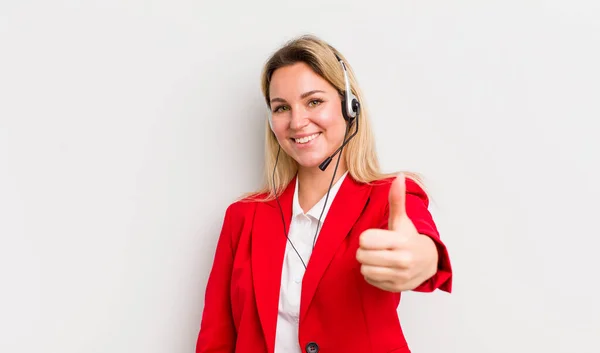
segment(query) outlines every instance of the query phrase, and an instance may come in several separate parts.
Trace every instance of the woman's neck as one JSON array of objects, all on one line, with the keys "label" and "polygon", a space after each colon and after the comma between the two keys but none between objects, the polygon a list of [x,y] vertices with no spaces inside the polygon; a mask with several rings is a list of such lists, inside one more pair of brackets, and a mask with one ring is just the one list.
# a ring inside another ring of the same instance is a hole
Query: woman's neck
[{"label": "woman's neck", "polygon": [[[335,168],[335,163],[332,162],[324,172],[317,167],[313,168],[304,168],[300,167],[298,171],[298,196],[300,205],[304,212],[306,212],[312,208],[328,191]],[[347,170],[344,161],[341,160],[336,172],[336,175],[333,183],[334,185]]]}]

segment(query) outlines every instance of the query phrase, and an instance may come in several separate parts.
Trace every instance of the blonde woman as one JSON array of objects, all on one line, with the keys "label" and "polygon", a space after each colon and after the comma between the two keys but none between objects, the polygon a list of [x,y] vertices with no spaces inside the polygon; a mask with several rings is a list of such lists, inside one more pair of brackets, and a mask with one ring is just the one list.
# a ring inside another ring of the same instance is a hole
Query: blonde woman
[{"label": "blonde woman", "polygon": [[195,352],[310,353],[327,352],[411,352],[403,334],[397,308],[403,291],[430,292],[437,289],[451,292],[452,270],[447,250],[440,238],[428,208],[428,198],[416,176],[407,173],[385,174],[380,171],[368,114],[361,102],[363,97],[351,68],[341,53],[324,41],[314,36],[302,36],[288,42],[270,57],[263,70],[262,89],[269,112],[266,124],[265,187],[228,206],[205,293],[205,306]]}]

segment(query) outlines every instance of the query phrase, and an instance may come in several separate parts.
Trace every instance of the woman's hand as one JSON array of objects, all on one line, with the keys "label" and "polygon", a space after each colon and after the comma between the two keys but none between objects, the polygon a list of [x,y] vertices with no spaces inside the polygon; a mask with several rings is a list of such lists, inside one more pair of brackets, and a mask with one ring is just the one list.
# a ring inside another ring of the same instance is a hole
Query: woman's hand
[{"label": "woman's hand", "polygon": [[436,273],[438,264],[438,253],[434,242],[427,236],[418,233],[413,223],[407,215],[405,206],[406,192],[405,177],[401,174],[394,181],[391,186],[389,196],[389,217],[388,230],[380,229],[369,229],[363,232],[360,237],[359,246],[356,256],[361,265],[361,271],[366,281],[374,286],[387,291],[396,292],[411,290],[417,287]]}]

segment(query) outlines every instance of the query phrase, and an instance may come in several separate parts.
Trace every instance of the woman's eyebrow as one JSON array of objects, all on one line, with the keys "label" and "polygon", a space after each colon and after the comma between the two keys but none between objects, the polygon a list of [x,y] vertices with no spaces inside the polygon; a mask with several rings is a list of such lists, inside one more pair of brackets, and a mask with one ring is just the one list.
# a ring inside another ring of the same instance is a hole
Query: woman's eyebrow
[{"label": "woman's eyebrow", "polygon": [[[301,94],[299,98],[303,99],[315,93],[326,93],[325,91],[321,90],[312,90]],[[270,100],[271,103],[278,102],[286,102],[283,98],[275,97]]]}]

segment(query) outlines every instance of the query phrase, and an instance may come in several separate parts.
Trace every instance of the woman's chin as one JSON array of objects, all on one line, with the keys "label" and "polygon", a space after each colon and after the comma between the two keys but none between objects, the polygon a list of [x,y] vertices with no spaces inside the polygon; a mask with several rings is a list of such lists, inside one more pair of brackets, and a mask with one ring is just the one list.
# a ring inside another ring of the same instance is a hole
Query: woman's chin
[{"label": "woman's chin", "polygon": [[[335,151],[332,147],[330,152],[329,149],[320,148],[311,150],[300,151],[289,147],[291,153],[289,155],[298,163],[299,167],[306,169],[312,169],[317,168]],[[339,154],[330,162],[334,165],[337,161],[337,157]]]},{"label": "woman's chin", "polygon": [[297,159],[298,164],[301,168],[310,169],[316,168],[328,157],[324,156],[302,156]]}]

